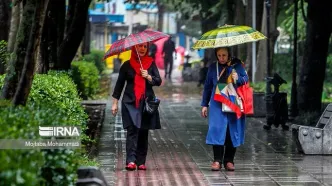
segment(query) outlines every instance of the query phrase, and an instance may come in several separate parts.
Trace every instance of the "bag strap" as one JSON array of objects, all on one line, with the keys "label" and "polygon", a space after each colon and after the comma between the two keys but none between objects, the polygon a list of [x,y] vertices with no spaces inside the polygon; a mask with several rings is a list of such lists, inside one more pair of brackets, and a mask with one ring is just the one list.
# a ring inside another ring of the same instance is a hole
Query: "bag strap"
[{"label": "bag strap", "polygon": [[[223,69],[220,73],[221,74],[219,74],[218,63],[219,62],[216,62],[217,76],[217,80],[218,82],[220,78],[224,72],[226,68]],[[219,75],[218,77],[218,73]]]}]

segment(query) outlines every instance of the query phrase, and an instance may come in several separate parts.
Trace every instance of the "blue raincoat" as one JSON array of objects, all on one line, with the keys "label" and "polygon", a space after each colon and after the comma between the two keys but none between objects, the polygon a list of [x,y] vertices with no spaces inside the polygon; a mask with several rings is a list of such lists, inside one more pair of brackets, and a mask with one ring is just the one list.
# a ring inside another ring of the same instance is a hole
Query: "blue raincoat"
[{"label": "blue raincoat", "polygon": [[[237,120],[235,113],[228,113],[222,112],[222,105],[220,102],[214,101],[213,96],[214,96],[217,83],[217,67],[216,63],[212,63],[209,67],[205,83],[204,88],[202,99],[201,106],[209,107],[208,121],[209,127],[206,139],[206,144],[211,145],[224,145],[226,135],[227,127],[229,127],[231,139],[234,147],[237,147],[244,143],[245,131],[245,116],[243,115]],[[227,78],[231,73],[233,68],[237,73],[239,78],[234,84],[235,88],[248,82],[248,77],[246,72],[241,63],[237,63],[232,66],[227,66],[225,71]],[[219,74],[223,68],[221,64],[218,63]]]}]

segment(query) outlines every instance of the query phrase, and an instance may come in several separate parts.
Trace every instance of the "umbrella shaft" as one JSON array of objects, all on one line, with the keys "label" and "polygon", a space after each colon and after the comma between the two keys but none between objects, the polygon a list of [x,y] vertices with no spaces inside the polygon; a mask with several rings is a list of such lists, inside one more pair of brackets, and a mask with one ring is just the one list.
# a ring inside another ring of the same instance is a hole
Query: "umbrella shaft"
[{"label": "umbrella shaft", "polygon": [[140,63],[141,69],[143,69],[143,68],[140,58],[139,54],[137,50],[136,46],[135,44],[135,49]]}]

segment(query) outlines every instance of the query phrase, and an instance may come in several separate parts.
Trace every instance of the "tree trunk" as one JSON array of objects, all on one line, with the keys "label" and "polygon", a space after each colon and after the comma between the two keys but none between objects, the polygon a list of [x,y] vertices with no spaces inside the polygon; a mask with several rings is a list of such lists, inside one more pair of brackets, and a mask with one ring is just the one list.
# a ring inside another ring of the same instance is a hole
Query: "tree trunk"
[{"label": "tree trunk", "polygon": [[35,52],[38,46],[40,37],[39,38],[40,29],[41,31],[40,26],[41,12],[43,12],[45,0],[37,0],[35,8],[35,10],[33,22],[30,35],[29,38],[29,43],[27,49],[27,53],[26,53],[24,65],[21,77],[13,99],[13,104],[16,105],[25,105],[27,101],[29,95],[33,80],[34,75],[35,63],[36,62],[35,57],[36,57]]},{"label": "tree trunk", "polygon": [[[257,57],[256,66],[255,81],[258,82],[264,81],[264,77],[265,78],[267,74],[266,70],[267,60],[267,40],[263,40],[259,42]],[[261,22],[261,31],[265,36],[267,35],[266,26],[266,9],[267,8],[263,7],[264,10]]]},{"label": "tree trunk", "polygon": [[31,30],[32,21],[34,13],[35,1],[37,0],[28,0],[24,6],[24,10],[22,20],[20,24],[18,32],[14,49],[14,53],[11,57],[9,61],[4,84],[2,89],[2,93],[1,98],[8,99],[12,99],[16,90],[17,85],[20,78],[24,63],[24,61],[26,54],[26,50],[29,40],[29,38]]},{"label": "tree trunk", "polygon": [[[276,23],[279,12],[277,11],[278,9],[278,3],[281,1],[275,0],[271,2],[270,13],[270,28],[269,26],[270,34],[269,32],[270,37],[268,38],[270,42],[269,44],[270,50],[270,67],[269,72],[272,72],[273,66],[273,57],[274,45],[279,34]],[[264,81],[264,79],[267,75],[267,67],[266,69],[267,63],[267,40],[265,40],[259,42],[257,61],[257,67],[255,76],[255,80],[258,81]],[[264,6],[263,17],[262,21],[261,32],[265,35],[267,35],[266,26],[267,28],[266,21],[266,17],[267,15],[265,5]]]},{"label": "tree trunk", "polygon": [[[257,11],[256,16],[256,30],[262,30],[262,23],[263,15],[265,4],[264,5],[265,0],[256,0],[256,13]],[[248,1],[248,3],[250,2],[251,4],[251,1]],[[258,46],[257,47],[258,49]]]},{"label": "tree trunk", "polygon": [[57,56],[60,45],[62,43],[64,35],[65,15],[65,0],[51,0],[49,4],[49,9],[47,14],[47,18],[46,22],[48,31],[47,40],[48,57],[49,63],[52,67],[58,65]]},{"label": "tree trunk", "polygon": [[66,33],[66,36],[61,45],[58,52],[58,64],[57,69],[60,70],[69,70],[70,68],[71,62],[72,60],[75,56],[77,50],[82,40],[84,33],[88,11],[88,8],[91,2],[91,0],[77,0],[77,2],[75,8],[74,16],[71,24],[68,30],[68,33]]},{"label": "tree trunk", "polygon": [[47,73],[47,72],[49,69],[49,65],[47,49],[48,38],[47,37],[48,30],[47,26],[47,12],[49,11],[50,7],[50,5],[49,0],[46,0],[46,2],[44,5],[44,9],[43,7],[44,12],[41,16],[40,21],[40,25],[43,25],[41,29],[40,38],[40,43],[37,49],[37,53],[38,55],[35,68],[35,73],[41,74],[43,73]]},{"label": "tree trunk", "polygon": [[270,63],[271,71],[269,72],[272,72],[273,68],[273,64],[274,64],[273,60],[274,52],[274,47],[277,39],[279,35],[279,31],[277,29],[277,20],[279,13],[281,9],[278,8],[280,3],[280,0],[274,0],[272,1],[271,2],[271,13],[270,36],[270,55],[270,59],[271,59]]},{"label": "tree trunk", "polygon": [[161,0],[157,0],[158,14],[158,26],[157,30],[162,32],[163,30],[163,26],[164,18],[165,6],[159,1]]},{"label": "tree trunk", "polygon": [[77,1],[78,0],[71,0],[70,2],[69,0],[68,10],[66,18],[66,22],[65,33],[64,37],[67,37],[67,35],[69,32],[69,30],[71,26],[74,16],[75,12],[75,8]]},{"label": "tree trunk", "polygon": [[85,54],[89,54],[90,52],[90,31],[91,33],[90,29],[91,31],[90,22],[88,16],[87,14],[86,25],[84,36],[83,42],[82,55],[83,57]]},{"label": "tree trunk", "polygon": [[[14,51],[14,47],[16,40],[17,32],[19,28],[20,21],[21,7],[21,3],[17,3],[17,4],[13,6],[12,11],[10,27],[9,37],[8,42],[8,52],[11,53]],[[12,2],[13,4],[15,0],[12,0]]]},{"label": "tree trunk", "polygon": [[3,40],[8,41],[8,36],[10,20],[10,0],[1,0],[0,3],[0,41]]},{"label": "tree trunk", "polygon": [[[0,41],[3,40],[8,41],[8,36],[10,15],[9,0],[4,0],[0,1]],[[2,63],[0,60],[0,74],[4,74],[5,70],[5,63]]]},{"label": "tree trunk", "polygon": [[[245,25],[245,6],[244,6],[242,1],[235,1],[234,8],[236,10],[232,11],[235,12],[234,21],[233,21],[235,25]],[[242,45],[242,44],[235,47],[232,48],[234,48],[233,55],[237,57],[242,60],[245,60],[246,50],[246,45]]]},{"label": "tree trunk", "polygon": [[300,113],[309,112],[321,112],[321,100],[323,88],[323,84],[325,76],[327,57],[329,43],[329,39],[332,31],[332,11],[331,7],[328,3],[324,3],[317,1],[312,0],[308,0],[307,15],[306,41],[303,58],[300,70],[299,86],[298,91],[298,106]]},{"label": "tree trunk", "polygon": [[[256,0],[256,30],[261,30],[263,14],[264,6],[264,0]],[[247,71],[250,79],[253,79],[252,74],[253,67],[252,54],[252,44],[250,43],[251,44],[247,44],[246,66]],[[252,11],[253,7],[252,5],[252,1],[246,1],[248,2],[246,12],[246,25],[252,25]],[[256,61],[257,59],[257,55],[260,42],[257,42],[256,45]]]},{"label": "tree trunk", "polygon": [[[252,43],[248,43],[250,44],[246,44],[247,49],[246,52],[245,66],[249,77],[250,81],[252,81],[252,69],[253,65],[252,56]],[[252,12],[253,8],[252,3],[253,2],[249,1],[245,10],[245,19],[246,25],[251,26],[253,25],[252,18]]]},{"label": "tree trunk", "polygon": [[[212,16],[210,16],[209,9],[215,5],[215,1],[213,0],[206,0],[203,4],[202,9],[200,13],[201,21],[201,28],[202,34],[203,34],[208,31],[217,28],[222,16],[222,11],[218,11],[217,13]],[[204,61],[206,66],[216,60],[216,55],[215,57],[214,49],[205,49],[204,56]],[[228,21],[224,19],[225,22],[220,23],[222,24],[226,24],[224,23]],[[206,16],[206,17],[202,15],[205,14]]]},{"label": "tree trunk", "polygon": [[57,3],[57,7],[56,5],[57,11],[57,15],[56,19],[57,27],[57,51],[58,51],[62,42],[64,38],[65,27],[66,9],[66,0],[55,0]]}]

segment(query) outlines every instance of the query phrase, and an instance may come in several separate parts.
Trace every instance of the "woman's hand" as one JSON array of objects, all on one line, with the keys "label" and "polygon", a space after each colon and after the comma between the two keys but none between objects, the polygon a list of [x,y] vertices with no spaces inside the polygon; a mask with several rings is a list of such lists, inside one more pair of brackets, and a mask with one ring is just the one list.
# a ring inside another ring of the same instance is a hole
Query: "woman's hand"
[{"label": "woman's hand", "polygon": [[237,81],[238,80],[238,76],[237,72],[233,71],[235,72],[232,72],[232,77],[234,81]]},{"label": "woman's hand", "polygon": [[205,118],[208,116],[208,108],[206,107],[202,107],[201,116]]},{"label": "woman's hand", "polygon": [[112,111],[112,115],[115,116],[116,116],[116,115],[118,111],[118,100],[114,99],[113,102],[111,110]]},{"label": "woman's hand", "polygon": [[148,74],[147,70],[145,70],[141,69],[141,74],[143,78],[147,78],[149,74]]},{"label": "woman's hand", "polygon": [[149,75],[147,70],[145,70],[141,69],[141,73],[142,77],[148,79],[150,81],[152,81],[152,79],[151,75]]}]

